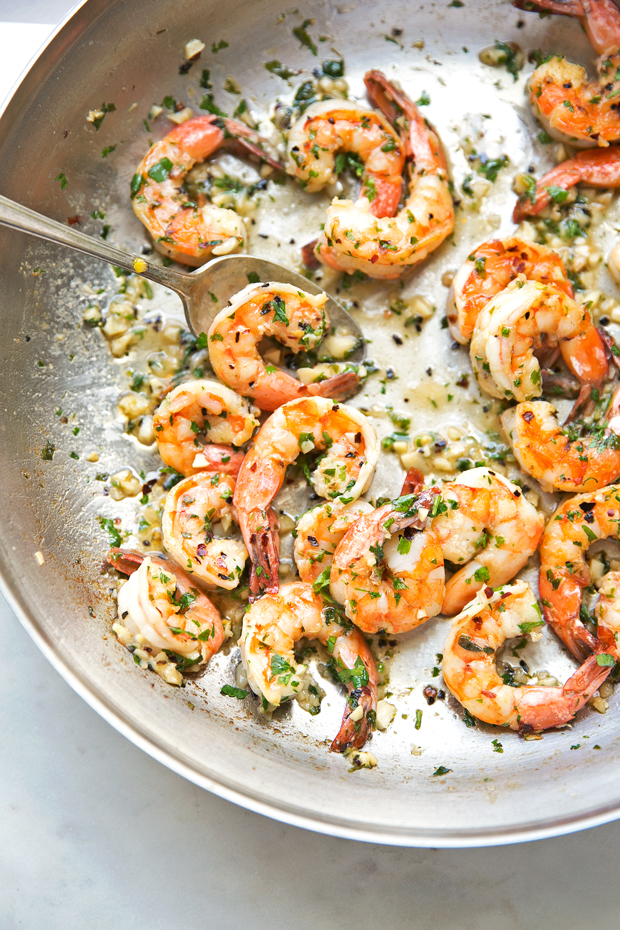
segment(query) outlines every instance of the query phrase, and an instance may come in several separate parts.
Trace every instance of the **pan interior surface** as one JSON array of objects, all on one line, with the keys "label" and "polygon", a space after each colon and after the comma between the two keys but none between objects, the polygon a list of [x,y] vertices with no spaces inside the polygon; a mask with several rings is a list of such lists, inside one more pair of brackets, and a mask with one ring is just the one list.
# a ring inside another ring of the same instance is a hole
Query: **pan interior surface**
[{"label": "pan interior surface", "polygon": [[[465,728],[459,706],[448,699],[427,706],[420,693],[430,683],[447,634],[447,620],[432,621],[400,640],[390,667],[390,686],[399,714],[389,730],[375,734],[370,746],[378,767],[351,773],[345,759],[327,751],[342,711],[342,694],[322,681],[327,693],[321,714],[312,718],[295,705],[268,720],[219,692],[223,683],[233,683],[237,649],[215,656],[204,676],[174,691],[155,675],[139,671],[111,631],[115,611],[103,562],[108,540],[98,518],[123,516],[125,502],[102,501],[102,476],[129,465],[146,472],[156,466],[156,453],[129,439],[115,411],[127,360],[112,358],[102,337],[82,325],[83,311],[97,291],[113,294],[114,274],[108,267],[1,228],[3,329],[0,440],[2,523],[0,566],[6,590],[23,622],[59,670],[102,715],[146,750],[199,785],[270,816],[332,834],[403,845],[456,846],[495,844],[557,834],[617,817],[620,804],[616,765],[620,750],[614,698],[605,716],[588,709],[571,726],[530,742],[486,726]],[[363,73],[372,66],[400,82],[414,100],[428,94],[427,113],[445,142],[457,187],[469,171],[461,140],[485,115],[495,143],[511,160],[480,211],[458,211],[456,235],[414,273],[416,290],[437,304],[437,322],[397,356],[388,323],[368,313],[375,353],[393,358],[397,377],[406,379],[423,357],[425,368],[450,355],[451,370],[469,370],[467,354],[457,354],[439,323],[448,294],[441,277],[461,264],[475,243],[512,232],[512,175],[530,166],[551,167],[551,156],[534,143],[537,131],[520,79],[480,64],[477,52],[497,39],[555,51],[592,68],[594,55],[574,20],[520,13],[504,0],[483,0],[474,6],[407,2],[307,2],[300,13],[284,13],[277,2],[190,0],[181,5],[165,0],[87,0],[56,34],[31,69],[0,119],[1,193],[62,222],[79,215],[84,231],[99,235],[103,222],[90,214],[104,212],[110,240],[137,253],[148,241],[128,202],[129,181],[151,138],[144,123],[151,106],[170,94],[199,111],[201,69],[209,69],[215,95],[233,111],[234,99],[219,90],[231,75],[251,102],[267,110],[273,97],[293,89],[263,66],[274,59],[307,71],[323,59],[343,55],[351,93],[363,99]],[[275,247],[277,216],[274,212],[255,253],[281,262],[298,262],[298,248]],[[376,479],[375,493],[395,496],[401,470],[389,463]],[[206,44],[201,60],[180,75],[185,42],[197,37]],[[554,664],[560,678],[573,666],[554,644],[539,659]],[[319,50],[317,57],[292,34],[304,21]],[[85,116],[103,104],[114,104],[97,131]],[[155,304],[172,315],[179,310],[172,296],[157,292]],[[423,709],[422,725],[416,730],[416,709]],[[280,217],[293,228],[297,216]]]}]

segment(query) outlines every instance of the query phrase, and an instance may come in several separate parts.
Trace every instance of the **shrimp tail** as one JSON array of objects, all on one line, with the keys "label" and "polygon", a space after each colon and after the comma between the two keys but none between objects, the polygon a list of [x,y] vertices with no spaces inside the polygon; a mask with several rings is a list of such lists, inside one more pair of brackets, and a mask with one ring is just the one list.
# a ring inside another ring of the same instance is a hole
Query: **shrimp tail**
[{"label": "shrimp tail", "polygon": [[599,666],[596,655],[592,655],[576,671],[558,691],[557,699],[549,701],[545,688],[534,688],[525,692],[518,705],[521,725],[520,732],[530,724],[535,731],[564,725],[572,720],[576,714],[594,694],[610,674],[613,666]]},{"label": "shrimp tail", "polygon": [[[432,169],[434,173],[438,162],[442,171],[447,171],[447,163],[443,147],[433,126],[423,117],[415,103],[401,91],[379,70],[372,70],[366,73],[364,80],[369,98],[373,106],[377,107],[398,130],[404,145],[406,157],[409,161],[414,160],[416,171]],[[403,115],[406,119],[407,127],[402,127]]]},{"label": "shrimp tail", "polygon": [[[348,695],[347,702],[340,729],[330,747],[330,751],[342,753],[351,748],[358,749],[363,747],[374,727],[377,704],[377,695],[378,673],[374,659],[364,638],[358,629],[353,629],[346,634],[337,638],[333,653],[334,659],[347,669],[357,668],[360,658],[364,666],[367,683],[362,683],[358,677],[349,681],[347,685]],[[359,717],[358,707],[362,707],[362,716]]]},{"label": "shrimp tail", "polygon": [[311,270],[316,270],[322,265],[317,255],[315,250],[319,240],[315,238],[315,239],[305,244],[301,249],[301,253],[302,261],[305,267]]},{"label": "shrimp tail", "polygon": [[[409,119],[416,118],[419,114],[417,107],[403,92],[398,90],[381,71],[374,69],[366,73],[364,81],[369,99],[372,105],[380,110],[392,125],[397,125],[398,118],[405,114]],[[407,151],[407,157],[411,159],[412,153],[410,147]],[[407,150],[408,143],[406,140],[405,145]]]},{"label": "shrimp tail", "polygon": [[[386,511],[391,518],[389,529],[382,528],[383,539],[389,538],[389,536],[400,532],[408,527],[412,527],[416,530],[423,530],[426,524],[428,513],[432,509],[435,497],[441,493],[438,487],[427,488],[423,488],[410,492],[412,499],[407,512],[400,512],[391,510],[392,505],[385,505]],[[410,495],[402,495],[399,500]],[[405,483],[408,481],[406,476]]]},{"label": "shrimp tail", "polygon": [[590,42],[598,54],[603,54],[607,51],[618,48],[618,36],[620,32],[620,12],[612,0],[512,0],[512,4],[517,8],[528,11],[548,12],[580,19]]},{"label": "shrimp tail", "polygon": [[249,587],[250,593],[250,601],[255,601],[262,593],[275,594],[279,591],[279,548],[278,521],[275,512],[270,508],[268,512],[260,510],[252,511],[248,516],[248,532],[250,543],[249,548],[252,565],[251,566]]},{"label": "shrimp tail", "polygon": [[537,182],[535,194],[526,193],[519,198],[513,212],[513,221],[520,224],[526,217],[538,215],[553,199],[549,189],[558,188],[568,190],[582,182],[596,188],[620,188],[620,146],[610,146],[605,148],[579,152],[572,158],[560,164],[546,174]]},{"label": "shrimp tail", "polygon": [[234,138],[237,142],[251,154],[258,158],[261,162],[265,162],[277,171],[284,171],[283,166],[280,162],[269,155],[263,148],[264,145],[270,145],[268,141],[244,124],[235,120],[227,119],[222,120],[224,130],[229,136]]},{"label": "shrimp tail", "polygon": [[[572,407],[563,424],[564,426],[593,412],[595,405],[593,398],[593,389],[595,386],[591,384],[583,384]],[[547,388],[547,383],[543,378],[543,383]],[[562,396],[569,397],[568,392]],[[563,376],[558,376],[559,379]]]},{"label": "shrimp tail", "polygon": [[[592,395],[593,389],[598,385],[594,380],[583,384],[574,373],[553,371],[553,367],[556,363],[561,353],[560,345],[533,353],[540,363],[543,388],[543,394],[550,395],[576,400],[564,424],[594,411],[594,403]],[[604,367],[602,357],[604,353],[607,364],[607,374],[610,360],[613,356],[610,346],[615,344],[613,338],[600,327],[596,327],[597,335],[593,336],[594,342],[598,341],[600,350],[598,372],[602,371]]]},{"label": "shrimp tail", "polygon": [[602,666],[598,664],[598,655],[602,651],[600,642],[596,649],[597,654],[589,656],[586,660],[564,684],[563,688],[564,694],[572,694],[582,699],[579,707],[589,699],[605,680],[612,670],[614,666]]},{"label": "shrimp tail", "polygon": [[144,555],[136,551],[130,550],[125,550],[118,547],[111,547],[106,556],[106,560],[111,566],[124,574],[129,575],[138,570],[144,559]]},{"label": "shrimp tail", "polygon": [[419,469],[411,468],[406,473],[401,492],[401,496],[406,496],[410,494],[418,494],[423,490],[424,484],[424,475]]},{"label": "shrimp tail", "polygon": [[307,386],[307,391],[310,396],[320,396],[338,401],[343,401],[357,392],[359,385],[360,379],[358,374],[352,371],[337,374],[321,382],[314,383]]},{"label": "shrimp tail", "polygon": [[597,640],[582,623],[578,616],[574,616],[567,620],[557,621],[551,614],[547,614],[546,619],[558,636],[576,658],[583,662],[597,650]]},{"label": "shrimp tail", "polygon": [[580,0],[512,0],[512,5],[516,8],[527,11],[543,11],[578,18],[585,17],[586,13],[583,5]]},{"label": "shrimp tail", "polygon": [[[376,698],[375,700],[369,687],[350,689],[340,729],[330,746],[330,751],[342,753],[349,749],[359,749],[363,747],[374,727],[369,716],[369,712],[376,708]],[[363,715],[360,720],[352,721],[351,716],[360,705],[363,709]]]},{"label": "shrimp tail", "polygon": [[[440,487],[431,487],[427,488],[423,487],[423,475],[422,477],[422,485],[418,491],[412,492],[418,495],[415,502],[417,510],[431,510],[436,497],[442,493]],[[419,529],[423,528],[425,518],[420,518],[417,514],[415,518],[415,526]],[[403,523],[403,526],[414,524],[410,523],[407,524]],[[410,471],[416,471],[416,468]]]}]

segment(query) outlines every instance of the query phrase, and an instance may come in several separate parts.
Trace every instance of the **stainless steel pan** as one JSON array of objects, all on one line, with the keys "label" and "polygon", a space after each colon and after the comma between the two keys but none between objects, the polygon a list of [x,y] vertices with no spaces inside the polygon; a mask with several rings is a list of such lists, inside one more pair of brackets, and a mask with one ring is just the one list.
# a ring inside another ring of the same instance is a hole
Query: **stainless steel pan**
[{"label": "stainless steel pan", "polygon": [[[127,737],[180,774],[223,797],[282,820],[335,835],[402,845],[452,846],[503,843],[557,834],[614,819],[620,811],[620,731],[614,699],[608,715],[583,714],[571,731],[547,733],[541,741],[525,742],[507,733],[502,754],[493,752],[491,729],[467,730],[450,700],[426,707],[421,731],[400,716],[389,732],[375,736],[371,748],[380,760],[377,769],[350,774],[342,758],[327,752],[326,739],[335,732],[342,698],[329,692],[324,711],[314,719],[293,708],[267,724],[219,693],[222,681],[232,680],[233,655],[216,657],[202,680],[174,692],[153,675],[140,673],[109,631],[113,613],[102,562],[107,541],[96,520],[101,510],[101,487],[94,474],[128,464],[148,468],[155,460],[151,452],[129,445],[113,412],[119,388],[119,368],[104,345],[80,327],[84,281],[109,286],[112,273],[105,267],[14,232],[0,228],[1,379],[0,384],[0,565],[6,593],[24,625],[56,668],[91,705]],[[135,252],[147,241],[128,204],[128,181],[146,146],[142,120],[152,104],[170,93],[188,103],[188,84],[196,85],[199,68],[210,67],[217,88],[230,73],[263,106],[283,87],[263,66],[273,58],[304,69],[317,63],[291,34],[302,18],[290,12],[279,23],[280,0],[214,2],[210,0],[87,0],[50,40],[0,117],[0,189],[3,194],[61,221],[80,213],[87,232],[98,233],[90,211],[104,210],[112,239]],[[368,67],[379,67],[398,78],[413,95],[427,89],[433,101],[429,113],[448,145],[456,176],[467,170],[457,144],[458,127],[467,113],[490,113],[515,170],[536,156],[531,140],[536,130],[521,91],[506,74],[480,66],[476,51],[496,39],[552,49],[591,63],[594,57],[575,23],[559,17],[543,20],[515,11],[506,0],[466,0],[463,6],[405,0],[308,0],[302,11],[314,37],[328,36],[319,53],[335,48],[345,56],[353,90],[361,94],[361,76]],[[406,637],[392,667],[392,689],[404,695],[399,712],[417,703],[445,637],[445,622],[437,621]],[[446,245],[417,276],[422,289],[445,301],[440,275],[489,231],[471,212],[459,218],[456,246]],[[208,47],[189,75],[179,75],[185,41],[199,36]],[[496,186],[491,206],[509,231],[510,175]],[[97,133],[84,117],[103,102],[116,104]],[[42,461],[39,452],[49,439],[57,448],[52,462]],[[74,439],[56,408],[81,425]],[[99,447],[101,462],[89,466],[83,453]],[[439,355],[446,347],[430,342],[422,351]],[[115,144],[115,157],[101,158],[102,147]],[[452,770],[445,778],[432,776],[440,764]],[[552,660],[570,665],[554,645]],[[214,54],[209,49],[222,39],[230,44]],[[56,179],[62,171],[68,180],[64,191]],[[412,755],[412,742],[422,747],[422,755]]]}]

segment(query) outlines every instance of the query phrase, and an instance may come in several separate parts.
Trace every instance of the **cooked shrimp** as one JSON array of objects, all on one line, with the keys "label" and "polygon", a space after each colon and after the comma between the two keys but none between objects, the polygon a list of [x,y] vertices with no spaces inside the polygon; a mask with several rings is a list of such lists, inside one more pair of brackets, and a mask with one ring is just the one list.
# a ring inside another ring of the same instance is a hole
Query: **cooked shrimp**
[{"label": "cooked shrimp", "polygon": [[597,656],[592,656],[560,687],[526,685],[516,688],[504,683],[496,668],[497,653],[506,640],[539,630],[543,623],[538,604],[527,582],[518,581],[495,592],[488,587],[454,619],[444,648],[442,669],[446,685],[457,700],[475,717],[487,723],[525,732],[538,731],[567,724],[593,695],[610,673],[612,668],[598,664]]},{"label": "cooked shrimp", "polygon": [[347,504],[336,502],[327,502],[311,509],[302,515],[296,525],[296,536],[294,548],[294,558],[302,581],[312,583],[324,573],[329,576],[333,555],[344,534],[352,524],[356,522],[360,516],[371,513],[374,508],[367,501],[358,500]]},{"label": "cooked shrimp", "polygon": [[311,478],[314,489],[319,496],[344,503],[356,500],[370,486],[379,454],[378,440],[369,420],[355,408],[337,404],[326,398],[316,397],[287,402],[271,415],[256,435],[239,472],[234,499],[244,540],[252,561],[250,585],[251,596],[256,596],[261,588],[273,593],[278,590],[278,560],[272,503],[283,484],[287,467],[295,461],[301,452],[324,451]]},{"label": "cooked shrimp", "polygon": [[584,183],[596,189],[620,188],[620,146],[611,146],[607,148],[580,152],[573,157],[561,163],[546,174],[536,183],[535,193],[526,192],[519,197],[513,212],[513,222],[519,223],[528,216],[535,216],[552,201],[552,195],[557,189],[568,190],[580,183]]},{"label": "cooked shrimp", "polygon": [[597,64],[599,83],[588,81],[585,68],[568,62],[561,56],[553,56],[534,71],[529,82],[530,101],[535,115],[550,135],[559,140],[580,148],[597,145],[604,146],[620,138],[620,117],[616,98],[620,90],[619,70],[620,64],[620,12],[612,0],[519,0],[513,0],[514,5],[526,10],[547,11],[578,18],[599,58]]},{"label": "cooked shrimp", "polygon": [[543,536],[540,551],[540,565],[539,588],[546,619],[573,654],[582,660],[597,648],[596,640],[580,620],[581,590],[591,583],[590,570],[586,560],[586,555],[591,545],[598,540],[608,538],[620,539],[620,485],[613,485],[597,491],[578,495],[563,502],[550,519]]},{"label": "cooked shrimp", "polygon": [[441,503],[432,523],[445,559],[460,567],[447,583],[441,612],[450,616],[458,613],[485,584],[497,587],[511,580],[526,564],[538,547],[544,528],[544,520],[531,503],[526,500],[520,488],[501,475],[485,467],[478,467],[466,471],[455,481],[445,484],[441,489]]},{"label": "cooked shrimp", "polygon": [[[554,406],[543,401],[521,403],[501,414],[500,419],[503,432],[523,470],[537,479],[545,491],[555,489],[563,491],[592,491],[610,484],[620,475],[620,423],[617,414],[611,417],[605,427],[587,428],[586,434],[582,435],[583,430],[572,425],[563,428],[559,424]],[[612,411],[619,406],[616,399],[612,406]]]},{"label": "cooked shrimp", "polygon": [[282,343],[292,353],[315,349],[330,328],[324,307],[328,295],[313,295],[287,284],[267,283],[249,285],[231,299],[231,303],[216,316],[209,330],[209,353],[212,366],[218,378],[242,395],[251,397],[261,410],[273,411],[284,403],[301,397],[317,395],[343,399],[356,391],[360,379],[352,372],[347,372],[307,386],[274,365],[266,366],[257,349],[262,337],[270,336]]},{"label": "cooked shrimp", "polygon": [[200,472],[178,483],[167,494],[162,515],[162,530],[164,546],[171,558],[196,578],[208,586],[232,589],[238,585],[247,557],[246,547],[240,540],[213,534],[217,525],[224,534],[236,522],[236,514],[232,503],[235,481],[234,476],[218,473]]},{"label": "cooked shrimp", "polygon": [[611,655],[616,661],[620,660],[619,642],[620,634],[620,571],[610,571],[604,577],[598,588],[599,598],[594,610],[594,614],[597,625],[597,641],[604,649],[606,654]]},{"label": "cooked shrimp", "polygon": [[588,310],[553,284],[545,285],[537,281],[526,281],[521,275],[514,281],[496,295],[481,311],[476,322],[470,348],[471,363],[481,388],[491,396],[526,401],[541,395],[542,389],[541,369],[533,350],[542,345],[542,335],[548,344],[558,344],[569,370],[583,383],[600,383],[607,377],[608,364],[605,346]]},{"label": "cooked shrimp", "polygon": [[344,606],[346,615],[364,632],[375,633],[380,632],[399,633],[411,630],[440,612],[444,594],[444,576],[443,557],[438,538],[429,521],[436,499],[437,489],[429,489],[418,495],[406,496],[389,503],[358,519],[344,535],[333,556],[330,588],[333,598]]},{"label": "cooked shrimp", "polygon": [[144,644],[143,648],[148,651],[152,649],[172,651],[184,660],[184,666],[207,663],[220,647],[224,639],[224,631],[219,613],[206,595],[193,586],[190,577],[179,568],[158,557],[144,556],[139,553],[113,548],[108,553],[108,562],[119,571],[131,576],[118,592],[118,613],[123,625]]},{"label": "cooked shrimp", "polygon": [[393,215],[397,209],[402,186],[402,173],[405,159],[403,147],[397,135],[382,114],[346,100],[324,100],[310,105],[289,131],[287,147],[288,157],[287,172],[296,178],[308,192],[315,192],[336,181],[339,171],[345,166],[345,158],[338,153],[351,153],[359,157],[363,167],[359,197],[367,200],[372,214],[379,217]]},{"label": "cooked shrimp", "polygon": [[260,148],[264,140],[242,123],[212,115],[200,115],[177,126],[165,137],[153,145],[140,163],[131,183],[131,192],[134,211],[154,239],[155,248],[164,255],[188,265],[201,265],[213,255],[226,254],[243,246],[246,240],[246,231],[243,219],[233,211],[208,203],[201,207],[189,199],[183,186],[186,175],[195,164],[204,160],[228,140],[236,141],[252,154],[276,168],[281,166]]},{"label": "cooked shrimp", "polygon": [[538,281],[543,284],[554,284],[570,297],[573,297],[573,288],[567,276],[561,256],[553,250],[541,245],[514,237],[501,240],[497,239],[486,242],[474,249],[453,279],[448,299],[448,323],[452,336],[462,345],[470,342],[476,321],[483,307],[519,275],[524,275],[527,280]]},{"label": "cooked shrimp", "polygon": [[186,476],[204,469],[237,475],[244,453],[230,449],[231,445],[240,446],[249,440],[258,423],[256,416],[259,411],[229,388],[214,381],[200,379],[190,382],[184,382],[168,393],[154,414],[153,423],[159,452],[165,463]]},{"label": "cooked shrimp", "polygon": [[278,593],[265,594],[253,602],[245,615],[239,644],[250,687],[265,703],[277,706],[293,697],[302,687],[307,674],[307,666],[296,661],[294,647],[301,638],[317,639],[325,645],[332,656],[335,675],[347,686],[348,698],[340,730],[331,745],[331,750],[341,752],[349,748],[361,748],[373,728],[377,702],[378,673],[372,654],[359,630],[349,629],[338,621],[338,614],[332,607],[325,608],[310,584],[295,582],[282,586]]},{"label": "cooked shrimp", "polygon": [[399,125],[408,157],[413,159],[408,195],[402,209],[392,218],[374,216],[367,198],[355,202],[335,199],[328,209],[325,226],[314,253],[320,261],[336,269],[348,272],[359,270],[374,278],[397,278],[422,261],[445,240],[454,228],[454,207],[448,183],[447,165],[442,145],[436,133],[405,94],[394,87],[380,71],[369,71],[364,79],[371,101],[377,104],[392,122]]},{"label": "cooked shrimp", "polygon": [[[333,554],[348,528],[361,516],[371,513],[374,508],[367,501],[359,500],[346,504],[335,502],[327,502],[312,508],[302,515],[297,522],[294,556],[300,577],[304,582],[315,582],[319,576],[329,577]],[[400,496],[420,493],[424,484],[424,476],[418,469],[412,468],[406,474]]]}]

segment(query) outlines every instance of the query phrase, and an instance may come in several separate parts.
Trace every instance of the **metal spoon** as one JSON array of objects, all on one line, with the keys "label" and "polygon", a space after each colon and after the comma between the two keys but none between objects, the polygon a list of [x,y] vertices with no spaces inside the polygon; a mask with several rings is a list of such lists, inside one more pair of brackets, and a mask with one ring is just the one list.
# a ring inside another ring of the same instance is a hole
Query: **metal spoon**
[{"label": "metal spoon", "polygon": [[[132,256],[110,245],[103,240],[93,238],[35,212],[0,195],[0,224],[70,248],[117,266],[130,273],[134,272],[175,292],[181,299],[189,328],[196,335],[207,331],[215,315],[224,307],[231,296],[253,281],[286,283],[315,294],[324,293],[318,285],[280,264],[248,255],[230,255],[218,257],[189,273],[184,273],[150,262],[143,256]],[[365,357],[365,345],[360,327],[338,301],[328,295],[326,309],[333,329],[340,326],[359,339],[358,347],[349,359],[360,363]]]}]

